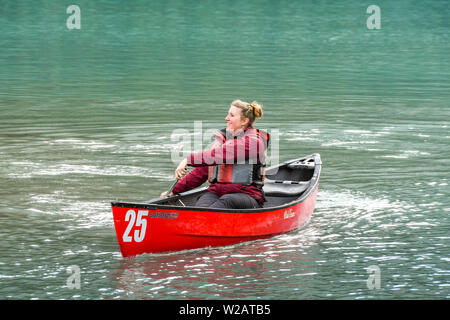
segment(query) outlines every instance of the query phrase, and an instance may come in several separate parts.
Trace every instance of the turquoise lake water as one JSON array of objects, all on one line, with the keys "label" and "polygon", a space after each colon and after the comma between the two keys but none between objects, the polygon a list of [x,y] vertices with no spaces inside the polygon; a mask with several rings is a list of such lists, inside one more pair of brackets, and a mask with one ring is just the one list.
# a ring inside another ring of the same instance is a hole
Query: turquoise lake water
[{"label": "turquoise lake water", "polygon": [[[449,190],[450,170],[450,32],[449,1],[200,1],[0,1],[0,299],[446,299],[450,298],[450,194]],[[324,163],[314,215],[303,229],[268,239],[231,246],[161,254],[145,254],[129,260],[121,257],[114,229],[110,200],[144,201],[156,197],[171,184],[176,163],[171,160],[171,151],[179,145],[171,137],[176,128],[194,133],[194,121],[200,121],[204,130],[224,127],[229,103],[237,98],[263,103],[264,115],[256,127],[279,132],[278,155],[280,162],[318,152]],[[80,29],[67,28],[67,8],[74,3],[80,8]],[[371,4],[380,8],[380,29],[369,29],[366,22],[375,13],[366,13]],[[69,265],[80,268],[80,289],[67,286]],[[380,288],[369,288],[369,266],[379,268]]]}]

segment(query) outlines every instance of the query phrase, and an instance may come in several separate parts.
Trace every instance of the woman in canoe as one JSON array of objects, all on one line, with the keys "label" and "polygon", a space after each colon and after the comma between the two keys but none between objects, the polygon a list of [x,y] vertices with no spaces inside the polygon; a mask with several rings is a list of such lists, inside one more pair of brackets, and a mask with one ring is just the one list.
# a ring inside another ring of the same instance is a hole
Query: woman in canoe
[{"label": "woman in canoe", "polygon": [[[262,106],[255,101],[251,103],[236,100],[232,102],[226,118],[227,126],[214,134],[215,141],[210,149],[189,155],[186,159],[182,160],[175,171],[175,176],[178,180],[170,195],[187,191],[196,188],[208,180],[210,185],[206,192],[201,195],[195,205],[199,207],[241,209],[263,207],[264,197],[262,189],[264,177],[265,161],[265,153],[269,140],[269,134],[252,126],[256,119],[262,117]],[[195,168],[187,175],[186,166],[191,166]],[[165,196],[165,192],[161,196]]]}]

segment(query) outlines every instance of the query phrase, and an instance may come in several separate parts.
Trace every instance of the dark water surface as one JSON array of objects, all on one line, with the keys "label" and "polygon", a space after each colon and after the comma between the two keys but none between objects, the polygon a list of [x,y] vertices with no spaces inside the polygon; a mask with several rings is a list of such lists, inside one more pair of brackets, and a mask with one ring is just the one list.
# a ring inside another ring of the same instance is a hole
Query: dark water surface
[{"label": "dark water surface", "polygon": [[[81,11],[81,29],[68,30],[66,25],[68,1],[4,1],[0,5],[0,299],[6,299],[441,299],[450,297],[449,237],[450,191],[450,163],[449,4],[447,0],[379,2],[382,29],[370,31],[366,26],[368,2],[355,1],[221,1],[77,1]],[[203,130],[223,127],[228,104],[236,98],[263,103],[265,116],[257,123],[260,128],[279,131],[279,162],[316,152],[320,153],[324,163],[316,208],[310,223],[303,229],[268,239],[226,247],[141,256],[123,260],[117,244],[110,205],[111,200],[142,201],[156,197],[170,185],[176,164],[171,161],[171,150],[180,145],[170,137],[176,128],[194,132],[194,121],[202,121]],[[80,289],[67,287],[68,266],[80,267]],[[380,271],[380,289],[367,287],[371,265]]]}]

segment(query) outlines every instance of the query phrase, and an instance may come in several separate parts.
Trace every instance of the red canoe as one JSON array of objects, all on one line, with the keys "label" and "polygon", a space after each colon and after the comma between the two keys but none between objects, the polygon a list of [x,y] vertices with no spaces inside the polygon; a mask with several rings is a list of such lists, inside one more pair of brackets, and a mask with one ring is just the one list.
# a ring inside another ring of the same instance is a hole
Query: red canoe
[{"label": "red canoe", "polygon": [[313,154],[308,156],[288,161],[266,169],[266,177],[264,187],[266,201],[263,208],[255,209],[217,209],[194,207],[197,197],[206,190],[206,186],[199,188],[167,198],[157,198],[143,203],[117,202],[111,202],[116,233],[122,255],[128,257],[144,253],[150,253],[191,249],[212,246],[221,246],[234,244],[239,242],[265,238],[278,234],[289,232],[306,224],[312,215],[315,205],[322,163],[319,154]]}]

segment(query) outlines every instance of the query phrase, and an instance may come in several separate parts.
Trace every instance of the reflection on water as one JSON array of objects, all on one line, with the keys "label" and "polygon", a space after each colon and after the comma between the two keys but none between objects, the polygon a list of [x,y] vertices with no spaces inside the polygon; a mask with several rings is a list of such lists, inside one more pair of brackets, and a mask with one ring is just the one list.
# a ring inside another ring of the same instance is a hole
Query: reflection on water
[{"label": "reflection on water", "polygon": [[[123,261],[120,266],[111,276],[117,283],[115,292],[126,294],[128,298],[135,299],[143,298],[158,299],[215,299],[219,298],[232,299],[238,298],[247,299],[263,299],[282,298],[289,299],[308,298],[309,294],[302,289],[311,287],[310,281],[316,273],[311,262],[312,257],[307,254],[299,254],[298,248],[304,246],[298,240],[299,234],[281,236],[274,239],[254,242],[217,249],[210,248],[158,255],[146,255],[132,259]],[[308,242],[312,242],[314,237],[310,232],[301,232],[301,237],[308,237]]]}]

